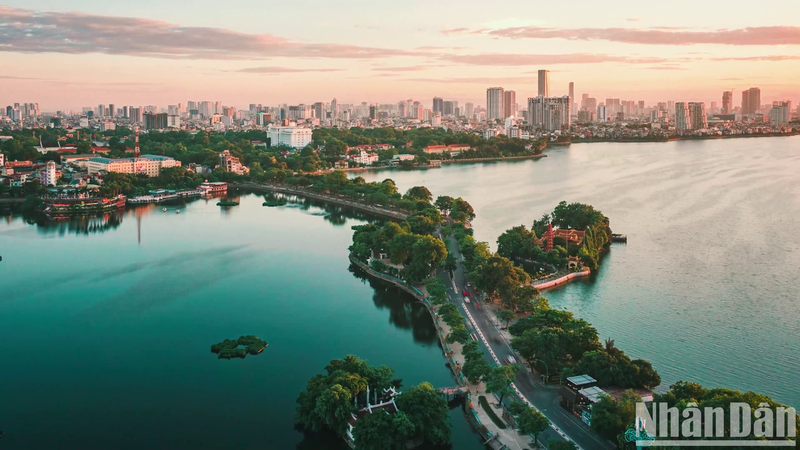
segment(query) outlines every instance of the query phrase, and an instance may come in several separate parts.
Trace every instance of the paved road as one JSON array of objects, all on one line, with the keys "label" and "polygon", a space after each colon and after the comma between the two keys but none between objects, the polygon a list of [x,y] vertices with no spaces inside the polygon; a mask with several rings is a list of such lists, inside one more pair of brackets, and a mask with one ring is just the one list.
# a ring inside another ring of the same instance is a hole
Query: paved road
[{"label": "paved road", "polygon": [[[558,389],[545,387],[523,368],[517,376],[515,383],[520,392],[549,419],[556,426],[583,449],[614,449],[613,445],[597,436],[577,417],[571,414],[558,404]],[[476,292],[471,288],[466,287],[466,281],[465,270],[457,242],[451,235],[447,244],[459,263],[452,282],[448,274],[444,273],[440,275],[448,287],[448,293],[450,300],[463,308],[467,308],[497,357],[501,359],[505,356],[513,353],[511,347],[500,334],[496,326],[477,300]],[[561,435],[551,427],[539,435],[539,441],[546,445],[548,439],[564,440]],[[471,304],[466,304],[463,300],[462,291],[466,291],[470,294]],[[490,365],[495,365],[494,359],[485,350],[485,356]],[[454,281],[457,290],[452,290]]]}]

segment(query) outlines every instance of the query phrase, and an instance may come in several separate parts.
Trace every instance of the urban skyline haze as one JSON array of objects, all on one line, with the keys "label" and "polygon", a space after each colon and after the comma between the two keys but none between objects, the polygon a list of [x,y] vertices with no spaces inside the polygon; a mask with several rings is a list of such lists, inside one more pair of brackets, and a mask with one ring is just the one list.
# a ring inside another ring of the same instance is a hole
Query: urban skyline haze
[{"label": "urban skyline haze", "polygon": [[429,106],[434,96],[485,105],[488,85],[515,91],[517,104],[538,93],[538,69],[550,70],[550,96],[567,95],[569,83],[574,81],[576,96],[587,92],[598,99],[609,97],[648,101],[721,101],[722,91],[734,91],[734,106],[740,106],[740,92],[756,85],[761,88],[763,103],[800,97],[800,29],[791,18],[800,16],[800,4],[794,0],[769,0],[754,7],[729,1],[692,2],[677,0],[668,11],[654,10],[649,5],[627,0],[615,0],[601,4],[586,1],[566,15],[559,5],[543,3],[518,5],[513,14],[468,0],[396,5],[355,1],[345,6],[319,1],[275,4],[246,2],[225,5],[205,0],[194,1],[191,8],[148,0],[138,1],[135,11],[125,4],[84,0],[63,3],[42,0],[8,1],[0,9],[0,51],[5,62],[0,70],[0,104],[28,101],[38,102],[43,110],[74,109],[105,102],[168,105],[192,99],[220,100],[241,107],[254,102],[269,104],[325,101],[390,103],[411,97]]}]

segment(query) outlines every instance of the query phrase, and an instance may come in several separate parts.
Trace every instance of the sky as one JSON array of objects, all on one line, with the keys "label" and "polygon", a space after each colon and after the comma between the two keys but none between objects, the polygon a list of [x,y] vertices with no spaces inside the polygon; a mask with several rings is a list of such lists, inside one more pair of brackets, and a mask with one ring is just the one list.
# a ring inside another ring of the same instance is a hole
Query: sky
[{"label": "sky", "polygon": [[267,105],[327,102],[336,97],[340,103],[392,103],[411,98],[431,107],[433,96],[485,105],[487,87],[499,86],[515,91],[518,104],[537,94],[537,69],[550,69],[550,95],[567,95],[568,82],[574,82],[577,99],[585,92],[598,99],[644,100],[648,105],[662,100],[720,102],[723,90],[732,90],[738,107],[742,89],[761,87],[763,102],[800,99],[800,0],[764,0],[757,2],[734,0],[672,0],[662,3],[622,0],[527,1],[496,4],[473,0],[404,1],[400,2],[307,0],[294,2],[266,0],[167,2],[160,0],[138,0],[134,3],[93,0],[4,0],[0,8],[0,106],[20,102],[38,102],[42,111],[68,110],[101,104],[164,105],[207,100],[244,108],[252,102]]}]

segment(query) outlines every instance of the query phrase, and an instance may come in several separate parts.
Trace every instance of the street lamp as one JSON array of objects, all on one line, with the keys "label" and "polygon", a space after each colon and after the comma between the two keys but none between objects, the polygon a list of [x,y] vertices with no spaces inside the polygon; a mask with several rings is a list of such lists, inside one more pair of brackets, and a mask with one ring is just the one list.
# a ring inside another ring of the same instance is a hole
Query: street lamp
[{"label": "street lamp", "polygon": [[544,380],[544,384],[547,384],[547,380],[549,377],[549,370],[546,363],[543,360],[539,359],[535,359],[532,361],[536,362],[537,361],[541,362],[545,365],[545,369],[546,371],[544,376],[543,374]]}]

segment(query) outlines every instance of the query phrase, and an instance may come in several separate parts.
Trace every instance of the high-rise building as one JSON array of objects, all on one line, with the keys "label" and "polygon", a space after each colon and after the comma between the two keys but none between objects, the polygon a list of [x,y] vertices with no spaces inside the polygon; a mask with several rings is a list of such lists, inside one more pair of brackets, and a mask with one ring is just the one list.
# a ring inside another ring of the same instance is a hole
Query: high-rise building
[{"label": "high-rise building", "polygon": [[549,97],[550,93],[549,92],[549,70],[538,70],[538,96],[545,97]]},{"label": "high-rise building", "polygon": [[576,100],[574,90],[574,82],[569,82],[568,94],[570,98],[570,106],[572,110],[575,110]]},{"label": "high-rise building", "polygon": [[319,119],[322,120],[326,118],[325,115],[325,107],[324,103],[320,102],[317,102],[313,104],[313,108],[314,116]]},{"label": "high-rise building", "polygon": [[113,104],[109,104],[108,109],[108,113],[109,117],[115,117],[116,113],[115,105]]},{"label": "high-rise building", "polygon": [[442,115],[445,116],[450,116],[454,115],[455,110],[455,106],[453,101],[444,101],[443,104],[443,108]]},{"label": "high-rise building", "polygon": [[760,109],[761,105],[761,93],[759,88],[754,87],[749,89],[742,92],[742,106],[741,111],[743,116],[746,115],[753,115]]},{"label": "high-rise building", "polygon": [[721,113],[726,115],[731,113],[733,110],[733,91],[724,91],[722,98],[722,109]]},{"label": "high-rise building", "polygon": [[465,110],[464,114],[468,119],[472,119],[473,117],[474,111],[474,107],[473,103],[469,102],[468,102],[464,104]]},{"label": "high-rise building", "polygon": [[502,87],[491,87],[487,89],[487,112],[486,116],[487,120],[491,120],[502,119],[504,110],[503,106],[504,98],[504,91]]},{"label": "high-rise building", "polygon": [[773,102],[773,106],[769,112],[769,118],[771,125],[779,127],[786,126],[791,118],[791,101],[777,101]]},{"label": "high-rise building", "polygon": [[444,111],[444,104],[443,99],[438,97],[434,97],[433,100],[433,106],[432,110],[435,114],[436,112],[443,113]]},{"label": "high-rise building", "polygon": [[339,106],[336,98],[335,98],[331,101],[330,105],[331,113],[331,119],[335,120],[338,119],[339,115]]},{"label": "high-rise building", "polygon": [[545,97],[540,96],[528,99],[528,114],[531,119],[531,123],[534,128],[540,128],[546,131],[556,131],[570,127],[570,100],[569,96],[557,97]]},{"label": "high-rise building", "polygon": [[677,102],[675,105],[675,124],[676,130],[680,132],[682,131],[691,130],[691,123],[689,107],[685,102]]},{"label": "high-rise building", "polygon": [[696,130],[702,130],[708,128],[707,117],[705,106],[705,102],[690,102],[688,105],[691,129]]},{"label": "high-rise building", "polygon": [[516,102],[515,91],[511,90],[506,90],[508,91],[504,91],[503,106],[503,118],[516,117]]},{"label": "high-rise building", "polygon": [[143,125],[145,130],[149,130],[153,129],[160,130],[168,128],[168,113],[145,113],[142,118],[143,120]]}]

